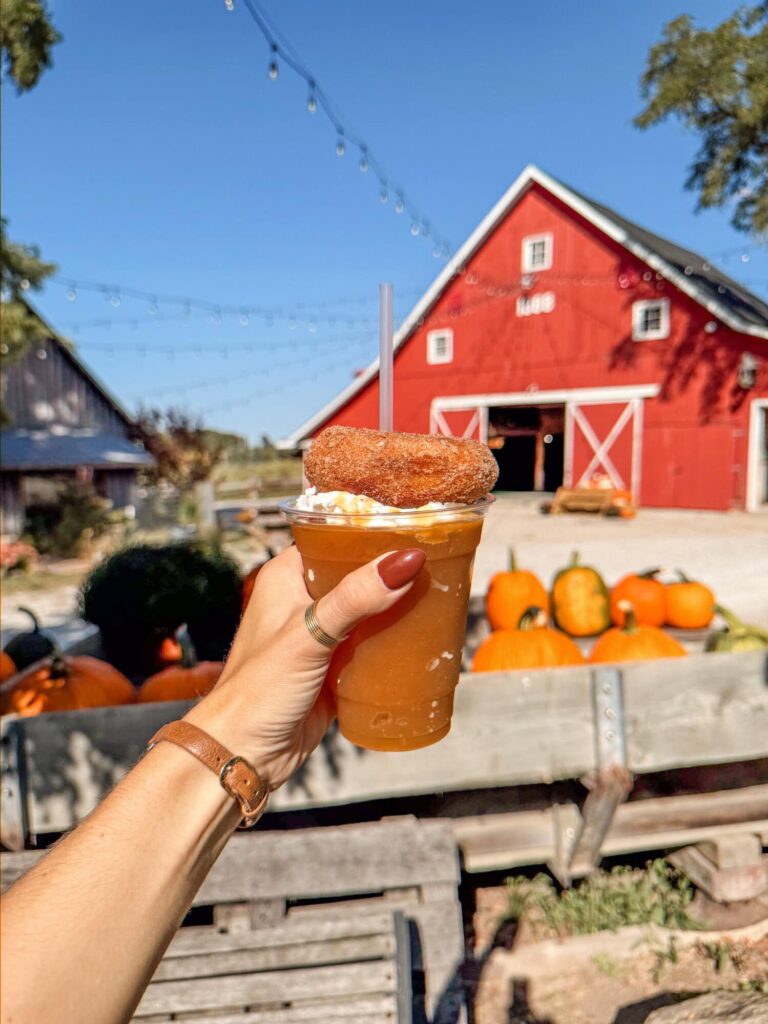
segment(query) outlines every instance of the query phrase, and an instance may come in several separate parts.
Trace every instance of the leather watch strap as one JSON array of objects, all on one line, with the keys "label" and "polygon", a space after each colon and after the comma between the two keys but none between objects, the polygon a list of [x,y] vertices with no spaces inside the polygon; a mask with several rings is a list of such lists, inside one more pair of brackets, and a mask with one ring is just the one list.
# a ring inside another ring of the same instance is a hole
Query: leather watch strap
[{"label": "leather watch strap", "polygon": [[242,825],[250,826],[256,822],[265,810],[269,795],[269,786],[247,760],[232,753],[203,730],[186,721],[174,721],[161,727],[149,742],[148,750],[163,740],[170,742],[186,750],[217,775],[222,786],[237,802],[243,815]]}]

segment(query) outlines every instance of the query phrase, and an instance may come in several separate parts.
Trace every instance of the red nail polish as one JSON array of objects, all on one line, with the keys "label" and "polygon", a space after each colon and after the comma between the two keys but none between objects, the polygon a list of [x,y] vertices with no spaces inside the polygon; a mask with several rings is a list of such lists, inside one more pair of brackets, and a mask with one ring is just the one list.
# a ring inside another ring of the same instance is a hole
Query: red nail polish
[{"label": "red nail polish", "polygon": [[426,555],[422,550],[414,548],[395,552],[383,559],[377,566],[379,574],[385,585],[391,590],[396,590],[413,580],[426,561]]}]

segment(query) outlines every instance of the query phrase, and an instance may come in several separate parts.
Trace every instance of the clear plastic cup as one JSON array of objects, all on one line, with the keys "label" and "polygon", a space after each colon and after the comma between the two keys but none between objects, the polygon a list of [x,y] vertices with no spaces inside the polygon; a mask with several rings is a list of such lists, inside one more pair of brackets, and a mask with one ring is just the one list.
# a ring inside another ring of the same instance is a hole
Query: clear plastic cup
[{"label": "clear plastic cup", "polygon": [[454,693],[460,673],[474,555],[481,536],[483,519],[493,499],[488,497],[470,505],[454,505],[441,510],[379,512],[369,515],[307,511],[297,508],[295,499],[280,503],[303,561],[306,586],[313,599],[321,598],[353,570],[388,551],[416,547],[424,551],[427,559],[408,594],[393,608],[362,623],[335,651],[326,680],[335,695],[340,730],[347,739],[364,748],[389,751],[416,749],[440,741],[450,730]]}]

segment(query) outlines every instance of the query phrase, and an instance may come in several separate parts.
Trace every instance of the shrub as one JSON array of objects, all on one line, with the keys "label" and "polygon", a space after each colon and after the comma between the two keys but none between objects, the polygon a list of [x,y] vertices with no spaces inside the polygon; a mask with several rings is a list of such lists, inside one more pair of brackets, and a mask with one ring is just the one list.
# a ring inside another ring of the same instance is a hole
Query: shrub
[{"label": "shrub", "polygon": [[197,541],[158,546],[138,545],[117,552],[94,569],[84,583],[80,597],[81,616],[99,627],[107,655],[112,662],[129,676],[136,677],[147,671],[160,640],[186,623],[199,660],[223,660],[232,641],[240,618],[241,583],[237,565],[214,544]]},{"label": "shrub", "polygon": [[27,508],[25,532],[40,553],[63,557],[75,557],[82,555],[91,542],[109,531],[112,521],[107,503],[98,497],[92,489],[86,485],[74,481],[67,483],[55,504],[32,505]]}]

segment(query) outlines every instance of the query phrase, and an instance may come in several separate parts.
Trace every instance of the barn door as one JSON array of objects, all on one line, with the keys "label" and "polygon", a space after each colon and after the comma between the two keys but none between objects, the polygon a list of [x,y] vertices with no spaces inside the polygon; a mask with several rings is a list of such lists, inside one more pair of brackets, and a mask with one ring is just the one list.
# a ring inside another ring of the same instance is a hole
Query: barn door
[{"label": "barn door", "polygon": [[433,406],[430,415],[430,433],[442,436],[487,441],[487,425],[488,421],[487,408],[483,407],[471,407],[464,409],[441,409]]},{"label": "barn door", "polygon": [[599,404],[571,402],[566,403],[566,438],[565,483],[570,486],[585,486],[595,475],[606,476],[614,488],[632,491],[635,500],[639,500],[642,433],[642,399],[634,398],[626,402],[615,402]]}]

